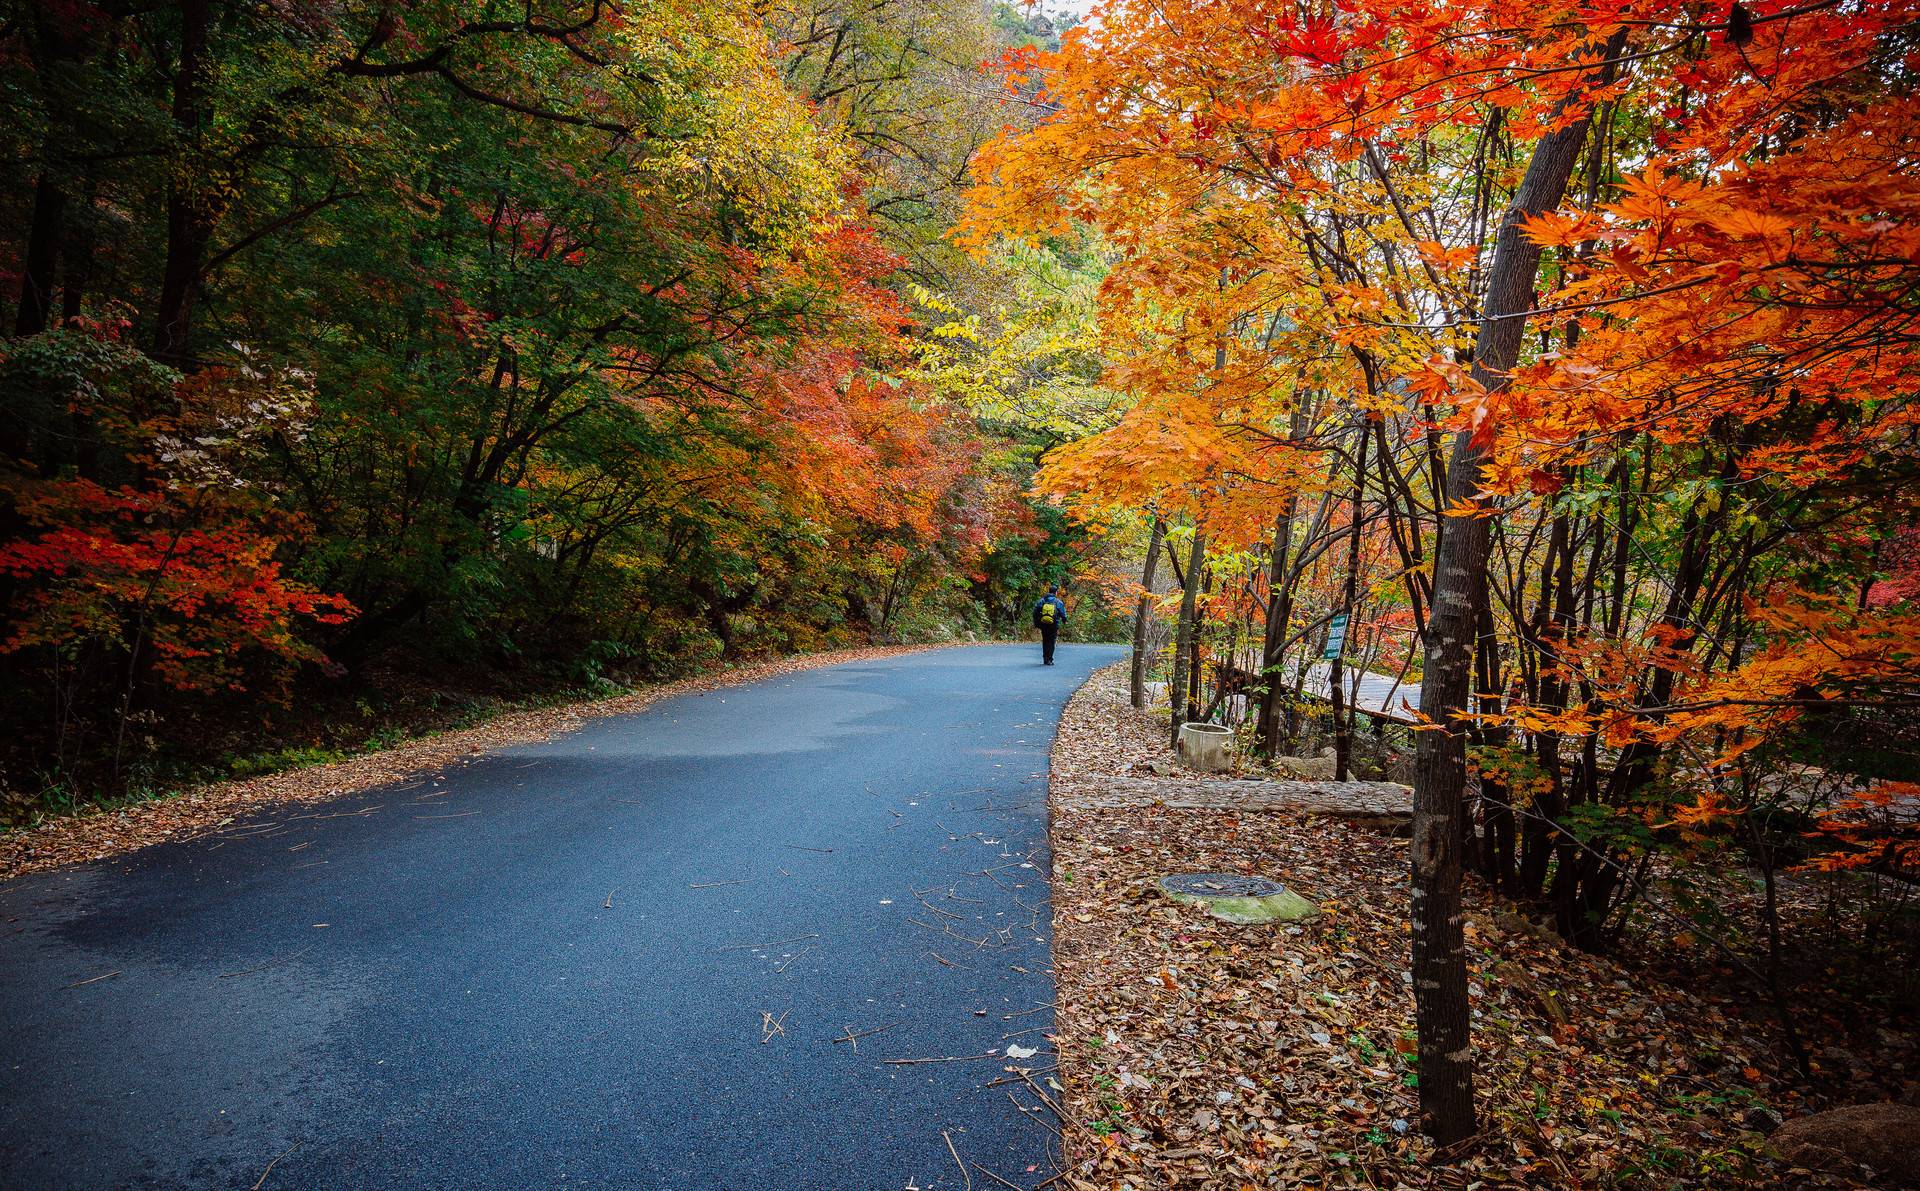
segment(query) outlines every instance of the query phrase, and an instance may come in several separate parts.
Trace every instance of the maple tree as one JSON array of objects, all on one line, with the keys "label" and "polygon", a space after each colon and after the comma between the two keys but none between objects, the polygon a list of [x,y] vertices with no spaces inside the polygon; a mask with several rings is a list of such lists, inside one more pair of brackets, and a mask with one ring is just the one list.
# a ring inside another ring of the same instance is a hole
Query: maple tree
[{"label": "maple tree", "polygon": [[[1424,646],[1399,671],[1419,686],[1414,958],[1426,1124],[1444,1142],[1473,1131],[1464,965],[1457,923],[1460,869],[1471,864],[1508,895],[1543,905],[1573,943],[1600,949],[1626,922],[1653,850],[1772,779],[1822,709],[1897,709],[1910,701],[1911,606],[1882,580],[1881,552],[1913,523],[1910,264],[1914,190],[1898,166],[1914,133],[1906,4],[1753,4],[1714,14],[1684,5],[1513,3],[1419,10],[1389,4],[1111,3],[1053,53],[1009,56],[1009,86],[1046,104],[1049,118],[989,146],[963,234],[982,250],[1004,235],[1041,243],[1095,233],[1111,252],[1098,311],[1107,386],[1132,403],[1117,424],[1052,454],[1040,482],[1096,518],[1143,508],[1206,528],[1222,574],[1232,553],[1266,541],[1263,641],[1250,667],[1215,658],[1219,680],[1251,670],[1265,690],[1255,722],[1268,748],[1287,741],[1285,705],[1298,704],[1325,619],[1399,589],[1368,619],[1407,627]],[[1896,838],[1876,852],[1854,798],[1823,819],[1847,845],[1832,863],[1891,864],[1908,855]],[[1175,718],[1201,710],[1185,645],[1174,660]],[[1344,756],[1352,724],[1337,695],[1331,719]]]}]

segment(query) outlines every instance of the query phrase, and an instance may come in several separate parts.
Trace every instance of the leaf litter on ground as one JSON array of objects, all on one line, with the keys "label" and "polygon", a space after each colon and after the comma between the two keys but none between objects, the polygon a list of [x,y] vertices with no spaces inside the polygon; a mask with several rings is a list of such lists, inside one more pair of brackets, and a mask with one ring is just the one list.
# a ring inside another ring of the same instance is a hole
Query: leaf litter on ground
[{"label": "leaf litter on ground", "polygon": [[[1577,952],[1470,888],[1467,927],[1482,1133],[1460,1151],[1438,1156],[1420,1132],[1410,976],[1409,859],[1406,840],[1339,820],[1270,808],[1254,811],[1145,805],[1115,811],[1102,783],[1170,760],[1165,717],[1129,706],[1124,664],[1102,669],[1069,701],[1052,754],[1051,799],[1059,1071],[1068,1161],[1064,1184],[1074,1188],[1699,1187],[1848,1186],[1847,1181],[1790,1169],[1768,1152],[1754,1114],[1764,1106],[1790,1114],[1829,1106],[1803,1099],[1786,1077],[1789,1061],[1757,1005],[1748,1013],[1610,959]],[[1272,876],[1320,905],[1318,918],[1276,926],[1235,926],[1158,893],[1160,876],[1200,871]]]}]

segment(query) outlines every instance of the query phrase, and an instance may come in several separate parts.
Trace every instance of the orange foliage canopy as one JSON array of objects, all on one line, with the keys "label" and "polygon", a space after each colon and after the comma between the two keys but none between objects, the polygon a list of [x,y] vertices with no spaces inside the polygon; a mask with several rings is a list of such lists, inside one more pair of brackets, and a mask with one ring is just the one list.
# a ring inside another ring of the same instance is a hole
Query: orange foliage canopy
[{"label": "orange foliage canopy", "polygon": [[[1920,487],[1920,301],[1920,195],[1911,168],[1920,146],[1920,54],[1907,34],[1920,14],[1913,0],[1832,3],[1761,0],[1727,13],[1673,0],[1412,5],[1395,0],[1310,4],[1256,0],[1109,0],[1055,52],[1009,62],[1010,79],[1051,111],[1038,127],[990,145],[964,230],[972,243],[1095,228],[1115,256],[1102,298],[1113,385],[1137,403],[1117,428],[1054,454],[1041,485],[1092,507],[1155,504],[1242,543],[1257,538],[1285,494],[1326,488],[1337,469],[1334,431],[1364,411],[1392,428],[1396,449],[1463,428],[1490,454],[1481,504],[1520,532],[1562,515],[1603,519],[1628,477],[1663,497],[1660,507],[1627,511],[1629,532],[1687,541],[1693,561],[1642,551],[1655,589],[1681,565],[1712,573],[1700,592],[1734,609],[1725,626],[1690,623],[1695,597],[1631,608],[1614,630],[1579,625],[1543,650],[1550,670],[1584,698],[1511,713],[1520,726],[1627,747],[1712,739],[1700,759],[1710,773],[1793,727],[1822,699],[1889,707],[1911,698],[1920,631],[1908,587],[1873,580],[1880,543],[1906,540]],[[1524,232],[1546,249],[1521,362],[1494,394],[1466,375],[1491,243],[1532,141],[1586,109],[1597,113],[1574,194]],[[1409,470],[1409,499],[1433,501],[1424,463]]]}]

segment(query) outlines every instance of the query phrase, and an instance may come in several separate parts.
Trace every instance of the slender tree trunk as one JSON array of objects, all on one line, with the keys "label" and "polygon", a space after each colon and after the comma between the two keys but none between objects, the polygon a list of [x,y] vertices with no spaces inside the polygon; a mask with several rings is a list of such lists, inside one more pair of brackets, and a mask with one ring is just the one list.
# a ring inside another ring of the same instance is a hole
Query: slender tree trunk
[{"label": "slender tree trunk", "polygon": [[[1189,639],[1188,684],[1187,690],[1185,722],[1195,722],[1204,719],[1201,710],[1204,670],[1201,653],[1201,635],[1198,622],[1199,613],[1196,607]],[[1200,596],[1211,594],[1211,574],[1208,570],[1200,586]]]},{"label": "slender tree trunk", "polygon": [[1183,579],[1183,592],[1177,628],[1172,675],[1168,690],[1170,706],[1170,740],[1177,749],[1180,729],[1184,719],[1188,694],[1190,653],[1196,636],[1195,624],[1200,575],[1204,560],[1204,535],[1197,525],[1194,531],[1188,562]]},{"label": "slender tree trunk", "polygon": [[[1352,632],[1351,618],[1356,601],[1362,514],[1369,434],[1368,420],[1363,416],[1356,457],[1356,471],[1349,532],[1349,551],[1341,611],[1348,617],[1347,634]],[[1345,782],[1349,779],[1352,744],[1352,724],[1356,713],[1345,705],[1343,650],[1330,660],[1329,685],[1334,722],[1336,759],[1335,781]]]},{"label": "slender tree trunk", "polygon": [[1274,755],[1282,735],[1281,722],[1286,687],[1279,674],[1292,610],[1292,588],[1287,579],[1293,520],[1297,511],[1298,494],[1288,497],[1281,513],[1276,519],[1269,563],[1268,599],[1259,673],[1263,688],[1256,732],[1258,747],[1263,755]]},{"label": "slender tree trunk", "polygon": [[1146,706],[1145,680],[1147,643],[1152,601],[1152,588],[1155,578],[1158,558],[1165,535],[1164,521],[1156,515],[1153,519],[1149,545],[1142,575],[1142,593],[1137,601],[1132,643],[1130,682],[1131,705],[1138,710]]},{"label": "slender tree trunk", "polygon": [[[1563,510],[1555,515],[1547,556],[1541,573],[1543,622],[1536,634],[1541,673],[1537,703],[1550,710],[1563,710],[1568,687],[1555,675],[1570,613],[1572,545],[1570,520]],[[1569,791],[1562,777],[1558,734],[1544,733],[1537,735],[1537,757],[1549,785],[1535,800],[1535,814],[1528,817],[1521,842],[1520,889],[1527,897],[1537,897],[1542,889],[1553,849],[1553,841],[1570,801]]]},{"label": "slender tree trunk", "polygon": [[[1475,647],[1475,680],[1478,691],[1477,706],[1481,714],[1497,714],[1503,707],[1504,678],[1494,617],[1488,601],[1483,600],[1479,612],[1479,630]],[[1475,825],[1473,805],[1464,798],[1460,826],[1460,843],[1464,865],[1490,875],[1493,869]],[[1510,736],[1506,725],[1473,725],[1469,738],[1481,746],[1503,746]],[[1498,783],[1494,783],[1494,795],[1510,807],[1511,791]],[[1481,781],[1482,802],[1487,798],[1489,780],[1483,775]]]},{"label": "slender tree trunk", "polygon": [[1751,810],[1747,816],[1755,857],[1759,860],[1763,876],[1765,895],[1763,905],[1768,944],[1767,965],[1765,972],[1769,994],[1797,1065],[1803,1076],[1811,1079],[1811,1063],[1788,997],[1783,977],[1783,965],[1777,883],[1777,855],[1768,840],[1760,819]]},{"label": "slender tree trunk", "polygon": [[[1464,727],[1481,603],[1485,600],[1489,523],[1485,517],[1452,518],[1436,549],[1434,594],[1425,645],[1421,712],[1438,730],[1418,733],[1412,850],[1413,868],[1412,958],[1423,1126],[1441,1146],[1471,1137],[1476,1128],[1468,985],[1461,912],[1461,839],[1465,782]],[[1539,140],[1496,239],[1472,368],[1473,379],[1490,391],[1500,389],[1517,361],[1542,250],[1520,231],[1524,219],[1558,206],[1585,139],[1591,109],[1575,93],[1566,103],[1581,106],[1579,118]],[[1476,498],[1486,454],[1467,431],[1457,434],[1448,466],[1444,510]],[[1607,46],[1606,62],[1616,58],[1624,39],[1617,36]],[[1595,71],[1597,83],[1609,72]]]},{"label": "slender tree trunk", "polygon": [[[1176,713],[1173,733],[1177,747],[1179,723],[1200,720],[1200,694],[1203,677],[1201,663],[1197,605],[1204,559],[1204,537],[1197,523],[1187,573],[1188,580],[1183,601],[1183,618],[1187,624],[1186,646],[1190,654],[1187,665],[1186,706],[1184,717]],[[1224,371],[1227,359],[1226,336],[1224,330],[1215,342],[1214,365],[1216,376]],[[1223,268],[1220,273],[1218,285],[1224,291],[1227,285],[1227,271]]]},{"label": "slender tree trunk", "polygon": [[78,196],[77,210],[69,212],[65,222],[67,226],[61,249],[61,319],[63,324],[79,317],[83,314],[85,296],[93,280],[96,245],[94,204],[97,196],[98,184],[90,170]]}]

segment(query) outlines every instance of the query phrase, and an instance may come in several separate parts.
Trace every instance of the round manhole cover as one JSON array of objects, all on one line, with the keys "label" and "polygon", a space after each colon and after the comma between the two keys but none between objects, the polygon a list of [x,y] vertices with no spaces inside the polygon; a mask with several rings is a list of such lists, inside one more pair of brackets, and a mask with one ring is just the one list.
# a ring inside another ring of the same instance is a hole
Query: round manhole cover
[{"label": "round manhole cover", "polygon": [[1278,882],[1262,877],[1228,873],[1198,873],[1167,876],[1160,880],[1160,887],[1168,894],[1203,897],[1268,897],[1284,892],[1284,887]]}]

